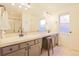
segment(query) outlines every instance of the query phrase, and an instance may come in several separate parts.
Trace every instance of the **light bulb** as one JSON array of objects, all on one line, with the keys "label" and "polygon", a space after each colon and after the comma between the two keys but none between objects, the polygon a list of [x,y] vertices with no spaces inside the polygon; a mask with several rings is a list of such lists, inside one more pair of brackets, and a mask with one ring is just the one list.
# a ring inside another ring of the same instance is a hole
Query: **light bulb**
[{"label": "light bulb", "polygon": [[28,8],[32,7],[31,6],[30,3],[24,5]]},{"label": "light bulb", "polygon": [[26,11],[28,8],[25,8]]},{"label": "light bulb", "polygon": [[21,3],[21,5],[25,5],[25,3]]},{"label": "light bulb", "polygon": [[13,5],[15,5],[15,3],[10,4]]},{"label": "light bulb", "polygon": [[23,6],[20,6],[22,5],[18,6],[20,8]]},{"label": "light bulb", "polygon": [[26,6],[29,8],[32,6],[28,5]]}]

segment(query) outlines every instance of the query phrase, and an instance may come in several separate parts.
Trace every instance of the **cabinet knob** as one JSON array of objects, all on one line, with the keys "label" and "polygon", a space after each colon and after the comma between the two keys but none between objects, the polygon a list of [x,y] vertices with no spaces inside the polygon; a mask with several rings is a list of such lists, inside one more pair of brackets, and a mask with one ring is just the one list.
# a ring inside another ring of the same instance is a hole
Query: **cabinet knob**
[{"label": "cabinet knob", "polygon": [[29,43],[26,44],[29,45]]},{"label": "cabinet knob", "polygon": [[12,51],[12,48],[10,48],[10,51]]}]

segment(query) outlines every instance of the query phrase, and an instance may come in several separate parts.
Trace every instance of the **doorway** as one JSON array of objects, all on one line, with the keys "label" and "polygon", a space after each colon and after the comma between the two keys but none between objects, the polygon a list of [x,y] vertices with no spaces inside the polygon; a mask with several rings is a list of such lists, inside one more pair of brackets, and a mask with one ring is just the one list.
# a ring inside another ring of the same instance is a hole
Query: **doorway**
[{"label": "doorway", "polygon": [[60,15],[59,18],[59,29],[60,37],[59,44],[60,46],[64,46],[68,44],[68,43],[71,38],[70,31],[70,14],[62,14],[64,15]]}]

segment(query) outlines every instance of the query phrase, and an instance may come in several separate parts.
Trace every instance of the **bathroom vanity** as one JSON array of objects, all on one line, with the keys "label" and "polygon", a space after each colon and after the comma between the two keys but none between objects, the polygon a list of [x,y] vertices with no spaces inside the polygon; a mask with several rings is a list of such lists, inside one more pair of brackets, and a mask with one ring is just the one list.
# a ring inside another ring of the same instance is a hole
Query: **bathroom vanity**
[{"label": "bathroom vanity", "polygon": [[52,36],[58,34],[56,33],[31,33],[33,34],[28,34],[23,36],[23,37],[16,36],[12,37],[14,36],[8,38],[0,39],[0,55],[3,56],[40,56],[41,54],[42,42],[42,38],[47,36],[51,36],[52,38]]}]

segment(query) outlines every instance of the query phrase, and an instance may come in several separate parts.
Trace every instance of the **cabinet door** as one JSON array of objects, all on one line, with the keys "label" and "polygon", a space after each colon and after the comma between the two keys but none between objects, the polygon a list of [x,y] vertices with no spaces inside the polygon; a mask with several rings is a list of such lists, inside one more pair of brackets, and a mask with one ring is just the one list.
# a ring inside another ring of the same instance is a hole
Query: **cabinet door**
[{"label": "cabinet door", "polygon": [[27,50],[23,49],[16,51],[6,55],[9,56],[25,56],[26,55],[27,57],[28,53],[27,55]]},{"label": "cabinet door", "polygon": [[1,48],[0,50],[0,57],[1,55]]},{"label": "cabinet door", "polygon": [[41,53],[41,45],[40,47],[41,43],[38,43],[38,44],[31,46],[29,50],[29,56],[39,56]]}]

